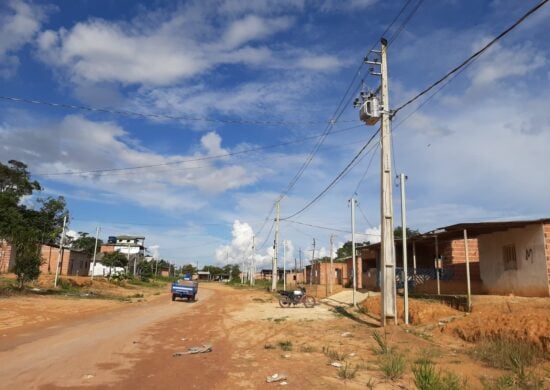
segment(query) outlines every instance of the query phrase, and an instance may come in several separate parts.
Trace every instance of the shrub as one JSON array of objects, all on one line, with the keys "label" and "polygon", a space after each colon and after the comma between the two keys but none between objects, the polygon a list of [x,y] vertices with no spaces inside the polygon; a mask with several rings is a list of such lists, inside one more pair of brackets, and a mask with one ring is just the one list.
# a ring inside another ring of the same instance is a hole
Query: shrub
[{"label": "shrub", "polygon": [[406,366],[406,360],[404,355],[394,350],[388,350],[388,352],[379,356],[378,360],[378,364],[386,379],[395,380],[401,378],[404,373]]},{"label": "shrub", "polygon": [[292,343],[290,340],[286,340],[284,341],[280,341],[278,344],[281,349],[281,350],[286,351],[291,351],[292,349]]},{"label": "shrub", "polygon": [[352,364],[345,362],[344,366],[340,367],[338,370],[338,376],[343,379],[347,380],[355,378],[356,373],[358,369],[357,367]]}]

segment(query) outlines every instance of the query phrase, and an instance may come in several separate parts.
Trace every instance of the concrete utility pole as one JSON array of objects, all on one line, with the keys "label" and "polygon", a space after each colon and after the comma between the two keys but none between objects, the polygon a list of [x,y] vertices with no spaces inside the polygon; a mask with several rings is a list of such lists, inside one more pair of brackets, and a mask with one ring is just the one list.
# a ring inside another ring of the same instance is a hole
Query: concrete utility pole
[{"label": "concrete utility pole", "polygon": [[355,240],[355,212],[356,200],[353,196],[350,201],[351,203],[351,226],[352,248],[352,276],[353,280],[352,303],[355,308],[356,306],[356,290],[357,286],[356,279],[357,281],[356,266],[356,252],[355,245],[356,247]]},{"label": "concrete utility pole", "polygon": [[382,37],[381,44],[381,86],[382,102],[381,149],[381,240],[382,277],[382,289],[383,293],[382,306],[382,313],[383,325],[385,326],[387,317],[393,317],[397,322],[396,302],[395,262],[394,245],[394,235],[392,185],[391,162],[391,131],[388,77],[387,50],[388,41]]},{"label": "concrete utility pole", "polygon": [[276,291],[277,287],[278,272],[277,268],[279,235],[280,208],[280,200],[276,200],[276,227],[274,245],[274,255],[272,261],[272,284],[271,291]]},{"label": "concrete utility pole", "polygon": [[468,312],[471,312],[471,285],[470,276],[469,257],[468,238],[467,231],[465,228],[463,232],[464,234],[465,258],[466,262],[466,266],[467,286],[467,296]]},{"label": "concrete utility pole", "polygon": [[59,249],[57,266],[56,269],[56,273],[54,283],[54,287],[57,287],[58,280],[60,272],[61,272],[61,268],[63,253],[63,249],[65,238],[65,231],[67,216],[65,213],[63,221],[63,227]]},{"label": "concrete utility pole", "polygon": [[300,247],[299,250],[299,257],[300,271],[303,271],[302,256],[302,251]]},{"label": "concrete utility pole", "polygon": [[[381,313],[382,325],[386,326],[386,318],[393,317],[397,324],[395,266],[395,250],[393,226],[392,182],[391,165],[391,113],[389,99],[387,52],[388,41],[382,37],[381,42],[381,50],[372,50],[371,52],[380,55],[380,59],[371,60],[365,56],[364,63],[381,67],[379,72],[375,72],[373,67],[369,69],[370,75],[381,76],[381,86],[373,93],[361,92],[360,97],[355,100],[354,106],[360,109],[360,119],[370,126],[374,125],[381,119],[380,135],[381,157],[381,207],[380,211],[381,223],[381,292],[382,298]],[[377,94],[379,90],[381,94],[380,103]]]},{"label": "concrete utility pole", "polygon": [[436,277],[437,287],[437,293],[439,296],[441,292],[440,287],[440,278],[439,271],[440,265],[439,252],[438,237],[436,234],[435,239],[435,261],[434,261]]},{"label": "concrete utility pole", "polygon": [[96,261],[96,256],[97,250],[98,240],[100,229],[99,225],[97,228],[96,226],[96,233],[95,242],[93,259],[91,276],[91,280],[93,280],[94,276],[95,267]]},{"label": "concrete utility pole", "polygon": [[403,256],[403,263],[404,285],[404,318],[405,324],[409,324],[408,294],[408,277],[407,238],[406,215],[406,211],[405,184],[405,180],[408,178],[402,173],[400,174],[401,204],[402,232]]},{"label": "concrete utility pole", "polygon": [[283,290],[286,291],[286,240],[283,240]]},{"label": "concrete utility pole", "polygon": [[315,255],[316,241],[314,237],[313,239],[313,243],[312,256],[310,268],[310,291],[312,286],[313,271]]},{"label": "concrete utility pole", "polygon": [[333,242],[334,234],[331,234],[330,239],[330,265],[329,284],[329,292],[332,296],[333,290],[334,271],[333,269]]},{"label": "concrete utility pole", "polygon": [[250,285],[253,286],[255,285],[256,263],[255,265],[255,235],[253,235],[252,238],[252,251],[251,268]]}]

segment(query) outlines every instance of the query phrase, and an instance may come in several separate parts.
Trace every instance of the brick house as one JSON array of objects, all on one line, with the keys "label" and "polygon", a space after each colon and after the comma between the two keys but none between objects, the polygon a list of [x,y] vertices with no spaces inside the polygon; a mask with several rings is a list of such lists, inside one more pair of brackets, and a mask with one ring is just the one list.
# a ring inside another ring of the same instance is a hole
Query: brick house
[{"label": "brick house", "polygon": [[[67,248],[62,251],[61,268],[60,274],[63,275],[79,276],[77,275],[85,276],[89,274],[91,263],[91,261],[87,254],[83,252]],[[55,274],[58,260],[59,258],[59,246],[55,245],[49,245],[43,244],[41,247],[41,253],[42,263],[40,267],[41,273],[48,274]]]},{"label": "brick house", "polygon": [[[63,257],[61,260],[61,275],[88,275],[91,262],[87,254],[66,247],[63,251]],[[59,255],[59,245],[42,244],[40,248],[41,261],[40,272],[44,274],[55,274]],[[12,272],[15,262],[15,252],[10,244],[3,239],[0,243],[0,273]]]},{"label": "brick house", "polygon": [[[433,251],[420,245],[427,240],[434,242],[437,236],[437,246],[439,254],[442,258],[441,265],[442,270],[448,270],[450,277],[441,281],[441,293],[449,292],[465,294],[466,288],[464,280],[466,278],[465,255],[465,233],[468,238],[468,251],[470,262],[470,277],[472,281],[472,293],[513,294],[523,296],[535,296],[546,297],[550,296],[550,218],[542,219],[493,222],[466,223],[447,226],[421,235],[410,240],[417,245],[416,255],[419,268],[428,265]],[[433,294],[434,279],[423,286],[430,289]],[[429,251],[419,256],[423,249]],[[444,290],[447,286],[449,291]]]},{"label": "brick house", "polygon": [[0,274],[3,273],[11,272],[15,264],[15,252],[10,244],[5,240],[0,240]]}]

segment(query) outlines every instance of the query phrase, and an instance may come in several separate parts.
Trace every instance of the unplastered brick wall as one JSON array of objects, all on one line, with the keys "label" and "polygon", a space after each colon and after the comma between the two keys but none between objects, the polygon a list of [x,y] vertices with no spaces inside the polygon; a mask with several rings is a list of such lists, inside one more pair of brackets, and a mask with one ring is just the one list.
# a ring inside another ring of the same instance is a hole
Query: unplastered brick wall
[{"label": "unplastered brick wall", "polygon": [[549,281],[549,286],[550,284],[550,223],[544,223],[543,226],[544,237],[545,249],[546,258],[547,270],[548,279]]},{"label": "unplastered brick wall", "polygon": [[12,246],[5,240],[0,240],[0,273],[6,273],[11,270],[15,263],[15,252]]},{"label": "unplastered brick wall", "polygon": [[[440,253],[444,257],[443,268],[452,269],[454,280],[466,280],[466,269],[465,265],[466,259],[466,252],[463,238],[444,242],[441,245]],[[480,280],[479,255],[478,244],[477,239],[468,239],[468,249],[470,268],[470,276],[472,280]]]}]

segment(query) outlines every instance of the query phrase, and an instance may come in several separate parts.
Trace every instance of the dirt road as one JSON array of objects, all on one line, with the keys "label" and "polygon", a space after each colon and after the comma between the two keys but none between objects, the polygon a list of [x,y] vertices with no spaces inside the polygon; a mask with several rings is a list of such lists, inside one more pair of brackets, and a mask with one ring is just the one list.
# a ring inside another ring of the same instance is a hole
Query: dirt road
[{"label": "dirt road", "polygon": [[130,369],[141,356],[149,352],[155,340],[149,340],[146,330],[152,326],[171,320],[183,320],[186,313],[205,304],[214,293],[204,288],[200,293],[200,301],[193,304],[182,302],[171,302],[168,294],[161,295],[145,305],[123,308],[103,314],[83,315],[85,318],[55,324],[42,329],[24,329],[24,332],[16,332],[0,339],[0,375],[2,388],[25,388],[72,387],[85,384],[100,385],[114,383],[119,379],[121,370]]},{"label": "dirt road", "polygon": [[[266,376],[283,372],[288,378],[288,388],[299,389],[363,389],[367,384],[374,389],[414,388],[410,371],[394,382],[386,381],[377,366],[376,344],[372,339],[373,325],[361,318],[351,318],[324,304],[309,310],[302,307],[281,309],[272,295],[257,290],[237,289],[215,284],[201,284],[197,303],[172,302],[168,293],[152,296],[145,302],[115,306],[104,312],[83,312],[81,318],[58,319],[25,327],[0,330],[0,388],[15,389],[105,388],[128,389],[190,388],[203,389],[265,389],[279,387],[279,383],[266,383]],[[386,335],[388,343],[405,352],[410,362],[426,351],[438,355],[438,366],[454,372],[469,373],[469,388],[480,388],[477,378],[481,367],[467,355],[464,342],[442,334],[436,343],[393,326]],[[173,353],[211,342],[214,351],[208,353],[175,357]],[[347,362],[353,375],[345,377],[346,371],[329,365],[336,360]],[[483,375],[497,376],[500,372],[484,368]]]}]

